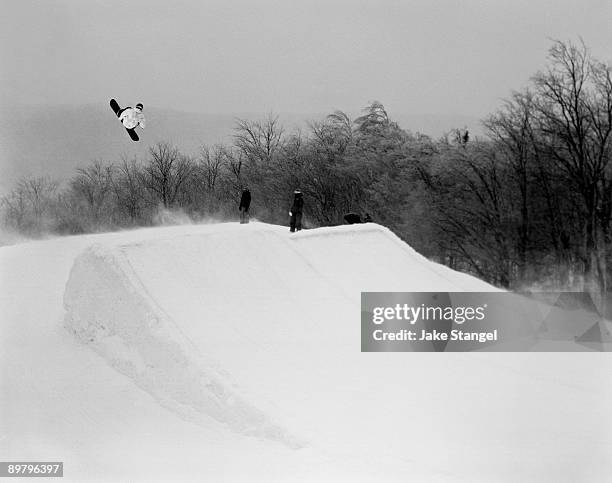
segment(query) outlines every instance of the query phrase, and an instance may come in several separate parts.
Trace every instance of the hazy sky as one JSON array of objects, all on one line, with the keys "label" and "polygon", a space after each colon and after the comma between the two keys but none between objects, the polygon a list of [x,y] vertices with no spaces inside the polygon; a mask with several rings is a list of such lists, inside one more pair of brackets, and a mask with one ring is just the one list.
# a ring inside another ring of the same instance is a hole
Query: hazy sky
[{"label": "hazy sky", "polygon": [[381,100],[390,112],[417,113],[454,113],[478,116],[491,112],[510,91],[524,86],[531,75],[544,66],[550,39],[577,40],[580,35],[598,59],[612,61],[612,0],[467,0],[391,0],[215,1],[137,0],[113,1],[59,0],[0,0],[2,11],[0,22],[0,77],[2,102],[106,104],[111,96],[126,104],[141,101],[146,105],[216,113],[255,112],[328,112],[334,109],[357,110],[373,99]]}]

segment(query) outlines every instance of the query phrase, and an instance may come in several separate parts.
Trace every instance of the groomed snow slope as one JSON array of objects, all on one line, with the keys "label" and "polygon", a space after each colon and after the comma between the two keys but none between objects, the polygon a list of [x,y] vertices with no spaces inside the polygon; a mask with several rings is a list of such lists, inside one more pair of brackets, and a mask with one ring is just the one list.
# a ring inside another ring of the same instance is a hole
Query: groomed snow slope
[{"label": "groomed snow slope", "polygon": [[611,362],[607,354],[510,354],[360,353],[360,291],[486,291],[494,288],[476,279],[427,261],[381,226],[368,225],[309,230],[291,236],[286,228],[256,223],[188,226],[54,240],[2,249],[3,312],[9,315],[2,334],[2,411],[0,449],[7,458],[65,460],[67,478],[142,481],[160,480],[361,481],[551,481],[602,480],[611,473],[612,419],[609,413]]},{"label": "groomed snow slope", "polygon": [[318,421],[309,419],[304,402],[314,395],[313,405],[346,379],[344,372],[360,366],[360,290],[494,290],[479,280],[447,270],[420,257],[387,230],[377,225],[323,229],[292,236],[280,227],[253,224],[249,226],[227,225],[195,235],[156,239],[145,244],[93,245],[76,259],[65,291],[66,328],[164,405],[189,420],[209,416],[239,432],[278,441],[294,449],[308,444],[303,432],[289,430],[294,424],[313,429]]}]

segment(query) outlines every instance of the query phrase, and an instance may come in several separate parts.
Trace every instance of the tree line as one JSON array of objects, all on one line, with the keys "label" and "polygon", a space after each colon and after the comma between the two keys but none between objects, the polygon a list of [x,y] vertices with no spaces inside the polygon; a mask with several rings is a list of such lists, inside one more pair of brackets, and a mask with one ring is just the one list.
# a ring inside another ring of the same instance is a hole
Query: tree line
[{"label": "tree line", "polygon": [[187,156],[170,143],[160,143],[150,148],[146,159],[123,159],[111,165],[97,161],[80,169],[64,186],[44,178],[22,180],[2,201],[3,224],[29,236],[44,232],[71,234],[152,225],[163,222],[164,215],[178,210],[193,219],[236,219],[241,188],[248,185],[253,195],[252,216],[268,223],[287,224],[293,189],[300,188],[305,198],[304,227],[340,225],[346,212],[370,213],[375,222],[385,225],[427,257],[505,288],[541,287],[606,293],[610,279],[612,192],[611,144],[612,120],[612,67],[593,58],[586,45],[555,41],[550,48],[546,68],[534,75],[527,87],[513,93],[498,110],[484,119],[485,137],[473,138],[466,129],[457,129],[437,139],[403,129],[389,117],[381,102],[371,102],[355,120],[339,110],[297,132],[286,132],[278,118],[271,115],[260,121],[237,119],[231,143],[202,147],[198,156]]}]

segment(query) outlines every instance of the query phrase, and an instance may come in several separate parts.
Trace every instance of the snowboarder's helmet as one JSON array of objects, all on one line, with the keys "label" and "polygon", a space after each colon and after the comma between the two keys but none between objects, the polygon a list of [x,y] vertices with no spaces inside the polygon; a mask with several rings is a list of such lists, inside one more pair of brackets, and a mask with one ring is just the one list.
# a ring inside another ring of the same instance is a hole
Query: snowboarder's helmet
[{"label": "snowboarder's helmet", "polygon": [[143,110],[143,105],[142,103],[138,103],[137,105],[136,103],[136,108],[141,109],[139,110]]}]

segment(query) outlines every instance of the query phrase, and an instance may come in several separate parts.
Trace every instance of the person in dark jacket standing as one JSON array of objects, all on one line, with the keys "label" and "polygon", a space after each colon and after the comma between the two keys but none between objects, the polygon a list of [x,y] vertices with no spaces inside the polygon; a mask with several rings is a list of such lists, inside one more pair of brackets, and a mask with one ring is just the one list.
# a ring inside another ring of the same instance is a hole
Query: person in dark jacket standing
[{"label": "person in dark jacket standing", "polygon": [[293,232],[301,230],[302,226],[301,225],[302,221],[303,205],[304,203],[302,194],[300,190],[297,188],[294,192],[294,197],[293,204],[289,213],[290,217],[290,231]]},{"label": "person in dark jacket standing", "polygon": [[251,195],[248,187],[245,187],[242,192],[239,208],[241,214],[240,219],[240,224],[244,224],[249,222],[249,211],[251,200]]}]

